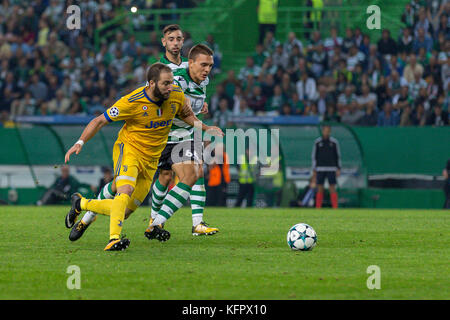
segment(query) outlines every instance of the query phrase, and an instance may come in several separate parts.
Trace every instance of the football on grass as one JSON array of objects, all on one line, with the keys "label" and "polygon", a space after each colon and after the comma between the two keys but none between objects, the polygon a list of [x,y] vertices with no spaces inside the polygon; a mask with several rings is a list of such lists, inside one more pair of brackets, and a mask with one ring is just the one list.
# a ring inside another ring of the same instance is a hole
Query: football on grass
[{"label": "football on grass", "polygon": [[308,251],[312,250],[315,246],[317,242],[317,235],[315,231],[312,227],[307,224],[303,223],[299,223],[290,228],[287,234],[287,243],[289,247],[293,250]]}]

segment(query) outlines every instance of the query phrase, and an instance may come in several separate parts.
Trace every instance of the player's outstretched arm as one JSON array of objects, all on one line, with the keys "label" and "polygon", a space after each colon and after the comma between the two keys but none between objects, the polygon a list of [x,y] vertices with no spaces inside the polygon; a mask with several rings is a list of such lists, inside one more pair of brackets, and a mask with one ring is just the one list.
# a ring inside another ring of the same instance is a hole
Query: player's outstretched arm
[{"label": "player's outstretched arm", "polygon": [[65,163],[68,163],[70,159],[70,155],[74,153],[78,155],[81,151],[84,144],[89,140],[104,126],[109,123],[103,114],[90,121],[83,131],[79,139],[67,152],[65,156]]},{"label": "player's outstretched arm", "polygon": [[197,128],[199,128],[203,131],[208,131],[209,134],[216,136],[224,136],[224,134],[222,130],[218,127],[214,126],[209,126],[205,124],[199,119],[197,118],[191,108],[189,99],[185,99],[185,103],[182,108],[178,115],[179,115],[180,119],[182,120],[186,123]]}]

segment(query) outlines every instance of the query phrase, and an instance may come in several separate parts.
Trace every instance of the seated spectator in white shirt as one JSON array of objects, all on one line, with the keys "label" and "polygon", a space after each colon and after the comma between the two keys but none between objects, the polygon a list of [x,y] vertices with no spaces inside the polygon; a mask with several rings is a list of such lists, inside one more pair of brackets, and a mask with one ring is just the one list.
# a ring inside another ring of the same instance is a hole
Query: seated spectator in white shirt
[{"label": "seated spectator in white shirt", "polygon": [[349,54],[347,60],[347,70],[351,71],[355,71],[354,70],[356,66],[357,65],[361,63],[365,60],[365,55],[361,52],[358,50],[356,46],[352,46],[350,49]]},{"label": "seated spectator in white shirt", "polygon": [[284,44],[284,51],[287,53],[291,52],[293,47],[296,46],[298,46],[300,50],[300,52],[303,52],[303,46],[302,42],[298,39],[296,37],[295,33],[291,31],[288,35],[288,39]]},{"label": "seated spectator in white shirt", "polygon": [[356,102],[356,96],[353,92],[353,89],[351,85],[347,85],[345,88],[344,93],[343,93],[339,95],[337,105],[339,114],[343,114],[347,112],[347,111],[351,109],[355,109],[357,105]]},{"label": "seated spectator in white shirt", "polygon": [[375,93],[371,92],[368,86],[369,85],[363,85],[362,88],[362,94],[357,98],[357,102],[358,108],[363,110],[367,108],[369,105],[373,107],[375,107],[377,102],[377,97]]},{"label": "seated spectator in white shirt", "polygon": [[246,62],[246,66],[242,67],[239,74],[238,79],[242,81],[246,79],[247,79],[248,75],[250,74],[254,76],[254,77],[258,77],[262,68],[256,65],[255,64],[253,58],[250,56],[248,56]]},{"label": "seated spectator in white shirt", "polygon": [[423,88],[427,88],[427,82],[423,79],[422,78],[422,71],[421,73],[418,69],[414,74],[414,78],[412,82],[411,80],[409,83],[409,91],[412,98],[414,99],[418,97],[420,89]]},{"label": "seated spectator in white shirt", "polygon": [[299,97],[300,100],[315,100],[317,97],[316,83],[315,79],[311,77],[306,73],[302,73],[301,78],[297,81],[296,85],[297,93]]}]

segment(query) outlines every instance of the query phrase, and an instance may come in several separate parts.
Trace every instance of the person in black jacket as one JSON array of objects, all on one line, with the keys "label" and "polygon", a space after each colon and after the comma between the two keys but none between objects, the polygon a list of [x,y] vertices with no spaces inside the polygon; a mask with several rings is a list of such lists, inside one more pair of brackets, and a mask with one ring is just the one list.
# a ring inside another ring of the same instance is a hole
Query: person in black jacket
[{"label": "person in black jacket", "polygon": [[449,117],[447,112],[442,110],[442,107],[439,105],[435,105],[433,109],[433,111],[428,117],[426,121],[427,126],[428,125],[437,126],[445,126],[449,124]]},{"label": "person in black jacket", "polygon": [[338,207],[338,196],[336,190],[336,178],[340,175],[341,161],[339,142],[334,138],[330,136],[331,132],[331,126],[324,126],[322,129],[322,137],[317,138],[315,141],[312,153],[312,164],[313,176],[316,180],[317,185],[316,202],[316,208],[321,208],[323,200],[324,186],[325,179],[327,179],[330,187],[330,198],[333,209]]},{"label": "person in black jacket", "polygon": [[387,55],[385,54],[393,55],[397,54],[397,44],[394,39],[392,39],[390,35],[390,31],[386,29],[384,29],[382,33],[382,37],[378,42],[378,51],[380,55]]},{"label": "person in black jacket", "polygon": [[69,170],[69,166],[63,165],[61,168],[61,176],[58,177],[53,184],[45,193],[41,199],[36,204],[40,206],[43,205],[56,204],[61,203],[69,199],[70,195],[77,190],[80,184],[74,177],[70,176]]}]

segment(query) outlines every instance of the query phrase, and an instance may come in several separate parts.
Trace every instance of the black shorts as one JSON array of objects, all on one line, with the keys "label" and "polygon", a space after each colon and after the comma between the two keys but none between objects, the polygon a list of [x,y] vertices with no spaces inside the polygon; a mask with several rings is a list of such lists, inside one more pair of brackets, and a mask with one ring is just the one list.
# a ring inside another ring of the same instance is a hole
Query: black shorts
[{"label": "black shorts", "polygon": [[325,181],[325,178],[327,178],[329,184],[331,185],[335,185],[336,183],[336,172],[334,171],[317,171],[316,182],[319,185],[323,185]]},{"label": "black shorts", "polygon": [[168,143],[163,151],[159,160],[158,169],[167,170],[171,170],[173,164],[188,161],[193,161],[197,163],[201,163],[202,155],[203,144],[201,142],[196,144],[192,141],[184,141],[176,143]]}]

